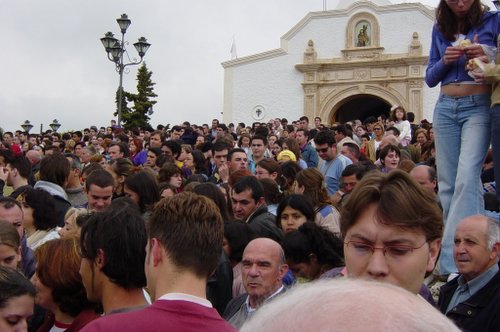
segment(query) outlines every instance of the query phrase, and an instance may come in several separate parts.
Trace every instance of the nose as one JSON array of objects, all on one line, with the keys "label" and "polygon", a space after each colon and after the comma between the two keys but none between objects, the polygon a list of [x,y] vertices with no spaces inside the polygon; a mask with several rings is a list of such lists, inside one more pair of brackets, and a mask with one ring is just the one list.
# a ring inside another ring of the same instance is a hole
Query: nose
[{"label": "nose", "polygon": [[367,266],[367,272],[369,276],[375,279],[382,278],[386,277],[389,273],[389,268],[386,259],[384,255],[383,250],[375,250],[369,259]]},{"label": "nose", "polygon": [[249,275],[253,277],[258,276],[259,272],[258,273],[257,265],[255,264],[253,264],[250,269],[249,268],[248,275]]}]

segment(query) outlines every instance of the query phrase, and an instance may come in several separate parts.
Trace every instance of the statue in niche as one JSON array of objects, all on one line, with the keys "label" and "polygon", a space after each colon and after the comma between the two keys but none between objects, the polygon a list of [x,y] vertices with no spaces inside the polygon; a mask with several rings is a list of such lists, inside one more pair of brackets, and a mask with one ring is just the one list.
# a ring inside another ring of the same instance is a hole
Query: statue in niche
[{"label": "statue in niche", "polygon": [[368,31],[368,26],[367,24],[363,24],[362,28],[360,29],[357,37],[357,42],[356,46],[358,47],[362,47],[369,46],[370,44],[370,39]]}]

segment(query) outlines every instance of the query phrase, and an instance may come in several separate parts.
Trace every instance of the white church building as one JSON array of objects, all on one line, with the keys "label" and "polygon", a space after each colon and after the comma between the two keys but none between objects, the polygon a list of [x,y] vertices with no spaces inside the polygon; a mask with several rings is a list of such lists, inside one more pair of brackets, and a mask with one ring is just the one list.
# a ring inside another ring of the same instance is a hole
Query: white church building
[{"label": "white church building", "polygon": [[355,119],[363,119],[371,115],[388,114],[392,105],[399,105],[416,114],[416,122],[426,118],[432,122],[432,113],[440,88],[428,88],[424,81],[434,19],[434,9],[419,3],[392,4],[389,0],[356,1],[342,0],[334,10],[309,13],[281,38],[280,48],[224,62],[224,100],[223,119],[225,123],[242,121],[247,125],[255,121],[265,122],[274,118],[287,118],[290,122],[305,114],[311,120],[318,115],[324,123],[344,122]]}]

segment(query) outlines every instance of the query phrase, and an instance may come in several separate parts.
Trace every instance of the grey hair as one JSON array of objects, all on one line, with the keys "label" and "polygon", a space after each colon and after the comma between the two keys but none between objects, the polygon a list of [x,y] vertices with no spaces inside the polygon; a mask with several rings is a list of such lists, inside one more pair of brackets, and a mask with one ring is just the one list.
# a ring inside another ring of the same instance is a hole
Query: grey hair
[{"label": "grey hair", "polygon": [[500,243],[500,227],[497,221],[492,218],[488,217],[487,220],[487,232],[486,236],[487,244],[487,248],[490,252],[492,250],[495,244]]},{"label": "grey hair", "polygon": [[459,332],[458,328],[446,317],[424,300],[402,288],[386,283],[350,278],[317,281],[295,287],[281,296],[266,304],[260,309],[242,327],[241,332],[255,331],[264,332],[278,331],[299,332],[308,330],[315,331],[341,331],[346,332],[366,330],[367,325],[372,332],[391,332],[402,331],[425,332]]}]

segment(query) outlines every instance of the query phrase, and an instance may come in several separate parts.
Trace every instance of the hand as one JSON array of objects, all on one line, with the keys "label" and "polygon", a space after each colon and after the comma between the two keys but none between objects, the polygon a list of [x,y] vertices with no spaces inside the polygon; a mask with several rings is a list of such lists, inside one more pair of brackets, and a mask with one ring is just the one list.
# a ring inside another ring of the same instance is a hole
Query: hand
[{"label": "hand", "polygon": [[457,61],[464,53],[466,48],[462,47],[456,47],[450,46],[452,47],[447,47],[444,55],[442,59],[443,59],[444,64],[448,65],[453,63]]},{"label": "hand", "polygon": [[3,180],[5,183],[8,177],[9,173],[9,172],[7,168],[5,167],[0,167],[0,180]]},{"label": "hand", "polygon": [[227,183],[229,178],[229,168],[227,163],[223,163],[225,164],[220,165],[218,169],[218,173],[223,183]]},{"label": "hand", "polygon": [[467,59],[471,59],[479,57],[486,55],[485,54],[483,49],[479,43],[478,39],[478,35],[476,34],[474,38],[473,44],[470,45],[465,47],[464,49]]}]

